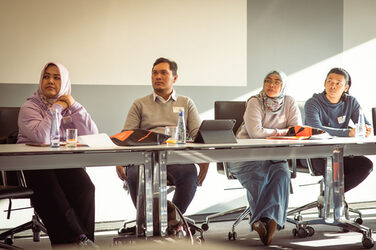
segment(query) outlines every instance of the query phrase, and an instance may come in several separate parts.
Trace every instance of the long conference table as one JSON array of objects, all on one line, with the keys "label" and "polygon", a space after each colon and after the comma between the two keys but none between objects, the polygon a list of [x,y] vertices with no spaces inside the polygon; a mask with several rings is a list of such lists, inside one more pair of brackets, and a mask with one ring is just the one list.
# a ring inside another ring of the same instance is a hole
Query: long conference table
[{"label": "long conference table", "polygon": [[[234,161],[295,159],[310,158],[327,158],[324,200],[324,216],[323,220],[326,224],[340,226],[363,234],[362,244],[366,246],[373,242],[371,229],[345,219],[344,198],[343,156],[370,155],[376,154],[376,138],[372,137],[363,140],[352,138],[338,138],[318,140],[278,140],[256,139],[240,139],[235,143],[212,144],[189,143],[181,145],[167,145],[122,147],[118,146],[108,147],[78,147],[73,149],[62,147],[55,149],[47,147],[39,147],[20,144],[6,144],[0,145],[0,170],[22,170],[45,169],[78,168],[84,167],[126,165],[133,164],[139,167],[139,182],[137,202],[137,235],[149,237],[157,234],[165,237],[167,226],[167,178],[166,165],[178,163],[228,162]],[[157,230],[153,225],[156,221],[160,224]]]}]

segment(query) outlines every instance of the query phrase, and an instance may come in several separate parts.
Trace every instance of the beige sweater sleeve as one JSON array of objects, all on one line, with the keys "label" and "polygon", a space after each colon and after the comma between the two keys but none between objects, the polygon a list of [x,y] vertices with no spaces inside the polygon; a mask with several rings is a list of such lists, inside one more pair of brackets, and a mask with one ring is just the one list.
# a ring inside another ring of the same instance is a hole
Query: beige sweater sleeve
[{"label": "beige sweater sleeve", "polygon": [[238,138],[251,138],[258,139],[265,138],[269,136],[278,135],[282,135],[286,134],[289,127],[302,124],[300,112],[298,107],[293,98],[289,96],[286,96],[284,106],[281,111],[277,114],[265,113],[262,108],[262,104],[260,102],[257,98],[252,98],[248,101],[246,109],[244,116],[244,123],[239,133]]}]

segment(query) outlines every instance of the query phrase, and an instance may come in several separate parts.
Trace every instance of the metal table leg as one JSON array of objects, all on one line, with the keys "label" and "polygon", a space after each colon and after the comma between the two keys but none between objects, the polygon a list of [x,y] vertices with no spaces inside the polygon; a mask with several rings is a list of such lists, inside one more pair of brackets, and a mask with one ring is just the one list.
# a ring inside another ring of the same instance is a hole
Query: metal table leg
[{"label": "metal table leg", "polygon": [[165,236],[167,227],[167,199],[166,184],[167,180],[165,152],[154,152],[153,183],[154,220],[155,225],[154,230],[154,235]]},{"label": "metal table leg", "polygon": [[137,231],[136,229],[137,236],[141,236],[145,235],[146,237],[153,236],[153,195],[152,180],[153,156],[152,152],[144,152],[145,160],[145,164],[139,166],[139,179],[138,184],[137,207],[136,225]]},{"label": "metal table leg", "polygon": [[159,202],[159,209],[160,213],[159,216],[160,230],[161,236],[165,236],[168,224],[167,217],[167,169],[166,164],[167,152],[163,151],[162,152],[158,152],[159,156],[158,158],[159,162],[159,179],[160,183],[156,186],[156,190],[159,190],[159,196],[158,194]]},{"label": "metal table leg", "polygon": [[137,210],[136,219],[136,236],[144,236],[145,234],[145,166],[143,165],[139,165],[138,168],[138,188],[136,204],[136,212]]},{"label": "metal table leg", "polygon": [[[139,166],[139,181],[137,201],[137,220],[136,224],[137,228],[137,236],[145,236],[147,237],[157,235],[166,236],[167,222],[167,181],[166,152],[149,152],[145,153],[145,164]],[[153,224],[159,224],[159,228],[155,228]]]},{"label": "metal table leg", "polygon": [[328,158],[326,170],[326,180],[324,211],[324,218],[326,223],[344,228],[348,230],[354,231],[363,234],[362,244],[366,248],[371,248],[374,246],[374,242],[372,238],[372,230],[355,222],[346,219],[345,214],[344,184],[344,175],[343,152],[343,147],[336,147],[333,151],[333,162],[331,158]]}]

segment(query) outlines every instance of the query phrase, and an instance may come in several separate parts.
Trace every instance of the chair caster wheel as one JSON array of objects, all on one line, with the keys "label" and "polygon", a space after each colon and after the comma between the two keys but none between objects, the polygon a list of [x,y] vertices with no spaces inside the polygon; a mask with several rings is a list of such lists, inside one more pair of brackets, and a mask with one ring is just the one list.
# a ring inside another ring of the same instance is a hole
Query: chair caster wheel
[{"label": "chair caster wheel", "polygon": [[309,237],[313,236],[315,232],[314,228],[310,226],[309,225],[306,229]]},{"label": "chair caster wheel", "polygon": [[33,230],[33,242],[40,242],[40,230]]},{"label": "chair caster wheel", "polygon": [[292,233],[293,237],[296,237],[298,235],[298,231],[295,227],[293,230],[292,228]]},{"label": "chair caster wheel", "polygon": [[208,224],[205,223],[201,225],[201,228],[205,231],[207,231],[209,228]]},{"label": "chair caster wheel", "polygon": [[362,218],[356,218],[355,220],[355,224],[356,222],[357,224],[362,225],[363,221]]},{"label": "chair caster wheel", "polygon": [[228,239],[231,240],[236,240],[237,236],[237,233],[235,232],[229,232],[228,235]]},{"label": "chair caster wheel", "polygon": [[369,249],[373,247],[374,245],[374,240],[372,238],[368,237],[363,237],[362,242],[363,247],[367,249]]},{"label": "chair caster wheel", "polygon": [[9,245],[13,245],[13,239],[11,238],[6,238],[4,241],[5,244]]},{"label": "chair caster wheel", "polygon": [[298,231],[298,235],[300,238],[304,238],[308,236],[308,233],[306,229],[304,228],[299,228]]},{"label": "chair caster wheel", "polygon": [[196,243],[201,244],[205,241],[203,237],[200,236],[195,239]]},{"label": "chair caster wheel", "polygon": [[302,221],[303,219],[301,215],[295,215],[294,218],[295,221]]}]

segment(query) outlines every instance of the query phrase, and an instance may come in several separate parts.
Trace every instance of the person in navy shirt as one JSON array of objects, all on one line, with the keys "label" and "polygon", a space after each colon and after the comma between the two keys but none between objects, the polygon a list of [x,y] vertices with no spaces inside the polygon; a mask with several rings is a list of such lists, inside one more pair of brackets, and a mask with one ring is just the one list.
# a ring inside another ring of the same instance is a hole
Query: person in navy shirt
[{"label": "person in navy shirt", "polygon": [[[325,89],[322,93],[315,94],[306,102],[304,107],[305,115],[305,123],[306,125],[321,129],[327,132],[332,136],[345,137],[355,137],[356,133],[356,128],[349,127],[350,119],[354,124],[358,124],[359,114],[361,108],[355,97],[349,95],[349,89],[351,86],[351,78],[349,74],[345,69],[339,68],[333,68],[328,73],[324,83]],[[344,158],[344,191],[347,192],[360,184],[370,173],[373,169],[373,162],[366,157],[362,156],[349,156]],[[318,159],[311,159],[313,169],[316,174],[321,175],[325,174],[326,159],[320,158]],[[372,132],[372,127],[365,117],[366,127],[366,137],[370,136]]]}]

